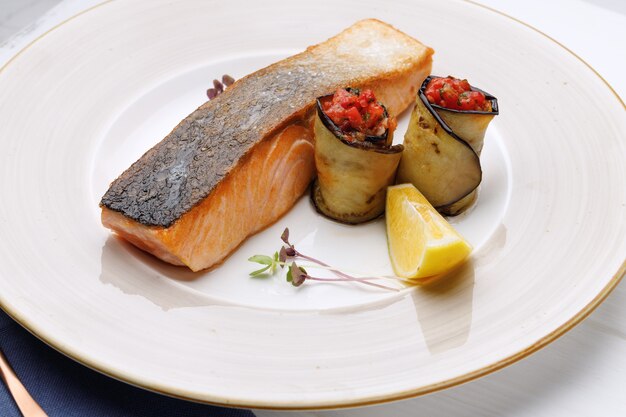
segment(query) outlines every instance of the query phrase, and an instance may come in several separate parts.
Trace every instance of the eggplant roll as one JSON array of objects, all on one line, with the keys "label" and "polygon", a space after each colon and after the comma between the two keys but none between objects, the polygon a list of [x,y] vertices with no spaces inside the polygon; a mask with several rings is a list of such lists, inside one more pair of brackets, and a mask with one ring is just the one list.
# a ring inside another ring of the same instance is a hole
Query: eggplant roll
[{"label": "eggplant roll", "polygon": [[482,93],[486,101],[482,110],[464,110],[447,108],[430,102],[425,92],[431,79],[442,77],[429,76],[423,83],[418,93],[415,106],[410,118],[409,126],[404,138],[405,149],[398,170],[397,183],[413,183],[440,213],[450,216],[458,215],[465,210],[475,201],[478,187],[482,178],[482,171],[479,158],[483,145],[486,130],[493,117],[498,114],[497,98],[472,86],[470,91]]},{"label": "eggplant roll", "polygon": [[[343,223],[354,224],[362,223],[378,217],[384,212],[387,187],[393,183],[403,149],[402,145],[391,146],[394,125],[385,128],[384,132],[374,135],[357,132],[359,139],[336,124],[324,111],[323,103],[331,99],[333,95],[318,98],[314,124],[315,142],[315,158],[317,173],[317,178],[313,185],[311,197],[318,212],[332,219]],[[389,117],[383,105],[378,103],[384,110],[385,117]]]}]

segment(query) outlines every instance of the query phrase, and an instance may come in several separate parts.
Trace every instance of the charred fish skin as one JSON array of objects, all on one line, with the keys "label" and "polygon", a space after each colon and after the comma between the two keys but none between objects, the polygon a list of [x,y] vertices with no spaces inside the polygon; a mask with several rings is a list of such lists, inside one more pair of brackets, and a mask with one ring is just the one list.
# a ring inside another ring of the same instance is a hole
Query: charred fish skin
[{"label": "charred fish skin", "polygon": [[[397,72],[397,68],[354,61],[349,72],[337,71],[337,58],[315,46],[298,55],[265,68],[239,80],[218,97],[204,104],[185,119],[162,141],[150,150],[117,179],[112,184],[101,200],[101,206],[118,212],[146,226],[168,227],[203,199],[236,167],[238,163],[258,143],[290,122],[310,113],[315,98],[322,92],[330,92],[339,85],[366,85],[371,82],[371,73]],[[384,36],[397,36],[398,31],[380,21],[369,20],[359,22],[337,36],[342,43],[350,42],[350,37],[359,37],[358,42],[362,42],[359,26],[374,26]],[[416,41],[405,35],[407,39],[402,41],[415,47]],[[421,52],[427,51],[430,57],[432,50],[420,44]],[[365,55],[369,52],[366,46],[362,46]]]},{"label": "charred fish skin", "polygon": [[334,37],[300,53],[240,79],[192,113],[113,182],[101,201],[101,220],[103,225],[139,248],[170,264],[187,266],[193,271],[205,270],[219,264],[247,238],[274,223],[300,199],[315,176],[315,161],[313,139],[314,99],[346,85],[372,89],[392,114],[398,114],[411,104],[420,85],[431,71],[433,50],[389,25],[373,19],[358,22]]},{"label": "charred fish skin", "polygon": [[[206,103],[181,122],[165,139],[150,150],[117,179],[112,184],[102,199],[101,204],[145,225],[168,227],[208,195],[229,173],[250,150],[267,135],[279,130],[284,120],[298,118],[298,114],[293,114],[293,108],[304,107],[304,97],[297,95],[300,86],[315,78],[305,66],[294,68],[277,68],[272,75],[264,69],[255,82],[250,77],[240,80],[217,98]],[[289,98],[296,96],[295,104],[286,104]],[[301,112],[301,117],[306,115],[306,110]],[[245,113],[239,109],[248,109]]]}]

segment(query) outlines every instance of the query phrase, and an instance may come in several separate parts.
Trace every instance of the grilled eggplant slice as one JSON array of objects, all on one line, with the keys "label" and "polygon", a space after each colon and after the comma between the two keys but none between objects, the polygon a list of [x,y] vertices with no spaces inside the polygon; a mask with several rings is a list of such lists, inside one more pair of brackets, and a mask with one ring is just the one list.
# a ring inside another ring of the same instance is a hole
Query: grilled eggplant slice
[{"label": "grilled eggplant slice", "polygon": [[417,187],[438,211],[445,215],[453,216],[461,213],[475,201],[477,188],[482,178],[482,171],[479,157],[483,146],[485,132],[490,122],[498,112],[497,98],[476,88],[471,89],[483,93],[490,104],[490,110],[457,110],[445,108],[429,102],[425,94],[426,87],[434,75],[426,78],[419,91],[404,140],[405,149],[398,170],[397,183],[411,183]]},{"label": "grilled eggplant slice", "polygon": [[[318,212],[332,219],[343,223],[354,224],[362,223],[378,217],[384,212],[387,186],[393,184],[403,148],[402,145],[391,146],[393,135],[393,126],[385,129],[384,133],[376,136],[370,135],[361,140],[354,140],[341,130],[323,110],[322,102],[333,95],[317,98],[317,112],[314,123],[315,143],[315,158],[317,173],[317,178],[312,187],[311,198]],[[385,116],[388,116],[385,108]]]}]

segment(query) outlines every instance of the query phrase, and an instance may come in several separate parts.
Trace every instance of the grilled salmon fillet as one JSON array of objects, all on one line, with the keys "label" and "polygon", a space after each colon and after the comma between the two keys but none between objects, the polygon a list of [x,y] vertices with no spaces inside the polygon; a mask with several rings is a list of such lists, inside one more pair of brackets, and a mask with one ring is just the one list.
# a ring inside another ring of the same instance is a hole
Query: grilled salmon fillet
[{"label": "grilled salmon fillet", "polygon": [[249,236],[267,227],[287,212],[302,195],[315,175],[312,123],[315,97],[330,93],[341,87],[371,88],[394,116],[413,102],[417,90],[431,69],[433,50],[389,25],[377,20],[369,19],[358,22],[334,37],[301,53],[278,62],[238,80],[222,94],[199,107],[115,180],[101,200],[102,223],[133,244],[167,262],[188,267],[195,272],[219,264]]}]

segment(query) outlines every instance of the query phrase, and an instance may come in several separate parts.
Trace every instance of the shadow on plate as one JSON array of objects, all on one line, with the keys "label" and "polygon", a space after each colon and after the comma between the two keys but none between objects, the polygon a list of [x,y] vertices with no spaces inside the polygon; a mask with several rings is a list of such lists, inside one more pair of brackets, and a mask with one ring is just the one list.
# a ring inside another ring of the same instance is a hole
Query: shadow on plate
[{"label": "shadow on plate", "polygon": [[458,268],[430,283],[419,288],[412,292],[412,296],[417,315],[426,344],[431,354],[438,354],[465,344],[469,336],[472,320],[474,281],[474,262],[470,259]]},{"label": "shadow on plate", "polygon": [[183,267],[173,266],[161,261],[146,253],[120,238],[110,235],[102,248],[100,281],[118,288],[125,294],[141,296],[159,307],[165,311],[176,308],[218,305],[231,305],[231,304],[215,299],[182,284],[178,281],[190,281],[198,278],[207,272],[199,272],[195,273]]}]

